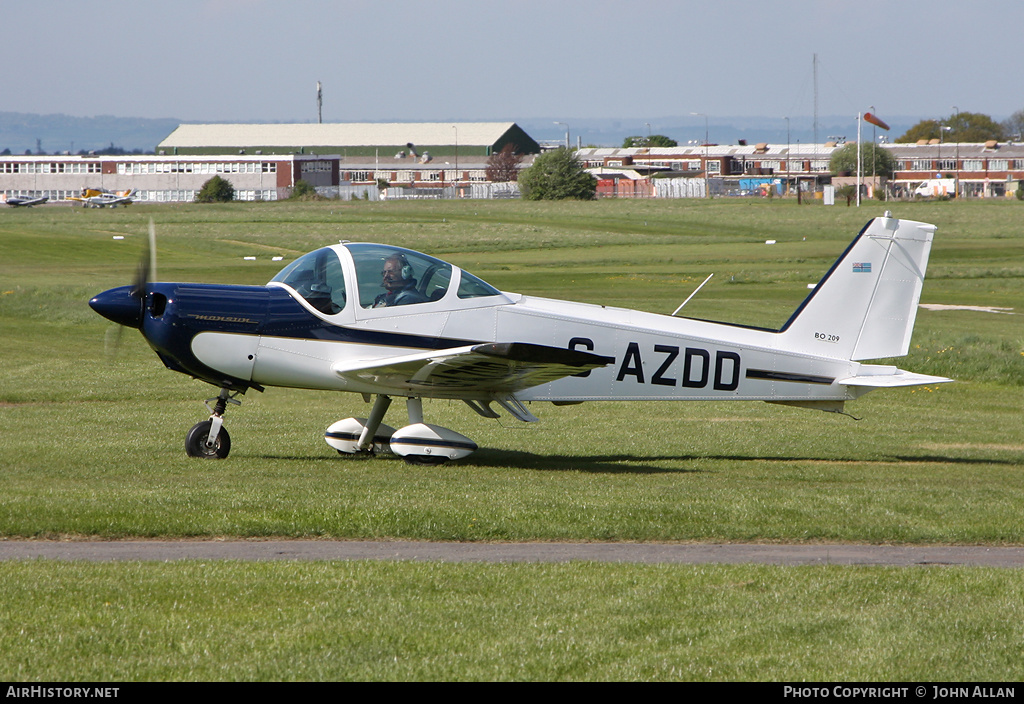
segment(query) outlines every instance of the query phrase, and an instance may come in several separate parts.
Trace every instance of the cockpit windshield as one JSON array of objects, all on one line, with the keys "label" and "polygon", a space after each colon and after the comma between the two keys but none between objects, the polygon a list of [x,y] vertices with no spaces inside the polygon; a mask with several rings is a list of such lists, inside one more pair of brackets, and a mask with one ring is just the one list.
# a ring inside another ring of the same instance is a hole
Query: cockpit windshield
[{"label": "cockpit windshield", "polygon": [[[358,283],[359,303],[363,308],[376,308],[407,305],[437,301],[445,296],[452,282],[453,268],[449,263],[411,250],[383,245],[367,244],[349,244],[348,248],[352,255]],[[497,290],[476,278],[462,272],[462,279],[457,293],[460,298],[499,295]]]},{"label": "cockpit windshield", "polygon": [[352,255],[358,284],[360,306],[364,308],[376,308],[414,304],[439,300],[446,293],[451,280],[452,268],[450,264],[410,250],[376,244],[349,244],[348,248]]},{"label": "cockpit windshield", "polygon": [[346,307],[346,294],[344,276],[337,254],[331,248],[323,248],[302,256],[284,268],[272,281],[283,283],[291,287],[316,310],[329,315],[337,314]]},{"label": "cockpit windshield", "polygon": [[[368,309],[412,305],[439,301],[446,297],[453,284],[458,286],[453,299],[467,299],[501,295],[499,291],[480,279],[456,268],[446,262],[408,249],[376,244],[344,244],[352,258],[356,280],[348,283],[349,291],[358,298],[358,307]],[[333,316],[343,311],[347,304],[345,273],[337,250],[328,247],[303,255],[284,268],[271,280],[290,287],[318,312]]]}]

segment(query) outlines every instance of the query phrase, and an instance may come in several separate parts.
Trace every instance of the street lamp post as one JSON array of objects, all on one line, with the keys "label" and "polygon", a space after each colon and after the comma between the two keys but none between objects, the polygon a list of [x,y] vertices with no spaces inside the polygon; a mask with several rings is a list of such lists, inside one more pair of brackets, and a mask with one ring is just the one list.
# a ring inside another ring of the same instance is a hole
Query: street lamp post
[{"label": "street lamp post", "polygon": [[708,118],[707,114],[695,112],[691,112],[691,116],[703,116],[705,119],[705,135],[704,146],[705,150],[704,169],[705,191],[705,197],[710,198],[708,170],[709,148],[709,135]]},{"label": "street lamp post", "polygon": [[943,141],[943,132],[951,132],[953,127],[946,125],[940,125],[939,149],[938,158],[938,174],[939,178],[942,178],[942,171],[941,148]]},{"label": "street lamp post", "polygon": [[456,125],[452,125],[452,127],[455,132],[455,185],[457,186],[461,179],[460,178],[458,162],[458,131]]},{"label": "street lamp post", "polygon": [[[888,144],[888,139],[886,135],[882,135],[877,138],[878,140],[877,144],[873,145],[877,148]],[[886,187],[884,188],[885,200],[888,201],[889,191],[890,190],[886,184]]]},{"label": "street lamp post", "polygon": [[[877,143],[876,126],[872,122],[872,156],[873,160],[872,167],[872,177],[876,179],[874,183],[874,188],[878,188],[876,154]],[[876,109],[873,105],[868,107],[870,107],[870,111],[874,114],[876,113]],[[861,147],[858,143],[858,149]]]},{"label": "street lamp post", "polygon": [[787,141],[786,164],[786,172],[787,194],[788,196],[788,185],[790,178],[790,156],[791,148],[790,125],[790,119],[788,116],[784,118],[787,125]]},{"label": "street lamp post", "polygon": [[[960,169],[959,152],[960,135],[958,134],[956,138],[955,175],[954,194],[956,198],[959,198],[959,173]],[[955,115],[954,125],[956,124],[958,131],[960,126],[959,119],[959,111],[958,107],[954,105],[953,108]]]},{"label": "street lamp post", "polygon": [[857,118],[857,141],[856,145],[857,151],[856,167],[857,171],[856,178],[856,206],[859,208],[861,204],[862,165],[861,138],[862,113],[858,113]]},{"label": "street lamp post", "polygon": [[569,125],[566,123],[555,121],[554,124],[564,126],[566,131],[566,149],[568,150],[571,148],[570,143],[570,134]]}]

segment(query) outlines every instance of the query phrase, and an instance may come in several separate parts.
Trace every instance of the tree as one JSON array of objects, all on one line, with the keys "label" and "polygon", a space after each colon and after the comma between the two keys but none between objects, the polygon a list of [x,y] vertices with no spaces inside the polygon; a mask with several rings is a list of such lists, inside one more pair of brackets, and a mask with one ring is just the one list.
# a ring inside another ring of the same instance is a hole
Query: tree
[{"label": "tree", "polygon": [[597,181],[576,158],[574,152],[564,148],[560,148],[540,155],[532,166],[522,171],[519,176],[519,183],[522,197],[527,200],[554,200],[571,199],[590,200],[595,198]]},{"label": "tree", "polygon": [[895,139],[895,143],[908,143],[912,144],[922,140],[938,139],[940,135],[940,124],[937,120],[930,119],[920,121],[909,129],[906,133]]},{"label": "tree", "polygon": [[[865,176],[882,176],[891,179],[895,171],[896,163],[889,151],[870,142],[862,142],[861,147],[861,173]],[[855,142],[850,142],[833,152],[829,166],[830,172],[834,175],[845,172],[856,174],[857,168],[857,146]]]},{"label": "tree", "polygon": [[915,143],[920,140],[940,139],[944,142],[954,142],[977,143],[993,140],[1003,140],[1007,137],[1005,127],[997,123],[989,116],[982,113],[960,112],[939,120],[932,119],[919,121],[903,135],[895,140],[896,143]]},{"label": "tree", "polygon": [[205,182],[196,196],[195,201],[201,203],[228,202],[234,199],[235,190],[230,182],[218,176],[215,176]]},{"label": "tree", "polygon": [[1005,137],[1017,141],[1024,141],[1024,110],[1018,110],[1009,117],[1009,118],[1000,124],[1003,129]]},{"label": "tree", "polygon": [[640,136],[632,136],[626,137],[623,144],[623,148],[642,147],[674,147],[678,146],[678,142],[664,135],[656,134],[648,137]]},{"label": "tree", "polygon": [[521,163],[524,157],[516,152],[513,144],[507,144],[498,152],[492,153],[488,159],[485,171],[487,180],[493,182],[512,182],[518,179]]}]

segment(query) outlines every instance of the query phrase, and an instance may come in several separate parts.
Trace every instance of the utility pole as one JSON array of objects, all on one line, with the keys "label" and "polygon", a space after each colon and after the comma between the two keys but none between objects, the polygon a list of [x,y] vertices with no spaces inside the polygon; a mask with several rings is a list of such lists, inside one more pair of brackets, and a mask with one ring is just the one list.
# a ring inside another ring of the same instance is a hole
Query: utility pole
[{"label": "utility pole", "polygon": [[818,57],[816,53],[813,54],[813,77],[814,99],[813,103],[814,107],[813,132],[814,145],[812,155],[811,170],[813,174],[813,186],[812,191],[816,192],[818,180],[815,164],[817,160],[817,153],[819,140],[818,133]]}]

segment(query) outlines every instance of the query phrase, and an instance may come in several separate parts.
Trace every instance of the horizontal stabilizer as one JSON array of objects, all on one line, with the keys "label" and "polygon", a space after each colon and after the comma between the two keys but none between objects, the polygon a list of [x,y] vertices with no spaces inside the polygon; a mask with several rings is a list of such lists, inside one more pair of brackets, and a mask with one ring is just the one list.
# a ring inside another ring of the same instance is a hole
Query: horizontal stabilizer
[{"label": "horizontal stabilizer", "polygon": [[945,383],[954,381],[948,378],[908,372],[896,368],[892,374],[862,375],[837,380],[838,384],[853,386],[873,388],[890,388]]}]

